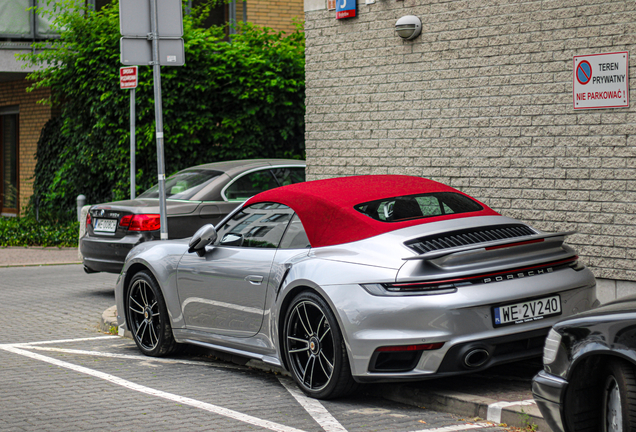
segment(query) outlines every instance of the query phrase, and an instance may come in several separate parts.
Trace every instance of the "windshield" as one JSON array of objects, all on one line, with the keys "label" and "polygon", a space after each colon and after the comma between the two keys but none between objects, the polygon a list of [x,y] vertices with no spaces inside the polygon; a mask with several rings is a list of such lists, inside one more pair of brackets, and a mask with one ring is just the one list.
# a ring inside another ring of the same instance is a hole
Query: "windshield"
[{"label": "windshield", "polygon": [[[219,171],[207,170],[197,170],[193,169],[179,172],[167,178],[165,183],[166,199],[179,199],[186,200],[191,198],[211,181],[223,173]],[[139,198],[159,198],[158,185],[156,185],[139,195]]]},{"label": "windshield", "polygon": [[432,193],[411,195],[395,197],[372,201],[354,206],[356,210],[376,220],[384,222],[396,222],[414,219],[431,217],[443,215],[479,211],[483,209],[481,205],[464,195],[453,192],[438,192]]}]

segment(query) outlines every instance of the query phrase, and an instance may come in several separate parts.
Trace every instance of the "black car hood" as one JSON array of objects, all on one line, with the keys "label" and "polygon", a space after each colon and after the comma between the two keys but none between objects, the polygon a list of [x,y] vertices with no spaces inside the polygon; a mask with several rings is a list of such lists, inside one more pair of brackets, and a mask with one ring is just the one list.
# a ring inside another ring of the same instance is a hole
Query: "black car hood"
[{"label": "black car hood", "polygon": [[[145,199],[139,199],[120,201],[95,205],[91,209],[91,211],[98,210],[103,210],[127,213],[140,214],[159,214],[159,199],[155,198],[147,198]],[[201,201],[171,200],[169,199],[166,201],[167,215],[188,214],[194,212],[199,205]]]}]

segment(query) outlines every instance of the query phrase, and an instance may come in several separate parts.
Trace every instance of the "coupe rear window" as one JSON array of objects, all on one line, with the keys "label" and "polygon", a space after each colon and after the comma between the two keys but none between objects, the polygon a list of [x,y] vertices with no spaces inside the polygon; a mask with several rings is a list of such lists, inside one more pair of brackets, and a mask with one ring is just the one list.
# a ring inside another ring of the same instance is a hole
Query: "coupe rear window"
[{"label": "coupe rear window", "polygon": [[376,220],[384,222],[397,222],[415,219],[451,214],[463,213],[479,211],[483,209],[481,205],[466,196],[453,192],[438,192],[433,193],[410,195],[393,197],[364,203],[353,206],[356,210]]},{"label": "coupe rear window", "polygon": [[[167,178],[165,182],[166,199],[178,199],[187,200],[191,198],[212,180],[223,173],[219,171],[209,170],[189,170],[179,172]],[[156,185],[139,195],[139,198],[159,198],[158,185]]]}]

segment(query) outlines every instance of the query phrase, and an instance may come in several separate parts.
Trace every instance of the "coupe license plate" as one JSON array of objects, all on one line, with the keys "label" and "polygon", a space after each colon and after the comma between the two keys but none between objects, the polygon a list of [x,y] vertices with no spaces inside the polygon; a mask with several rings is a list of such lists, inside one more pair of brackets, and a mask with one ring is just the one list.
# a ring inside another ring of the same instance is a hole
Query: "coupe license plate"
[{"label": "coupe license plate", "polygon": [[536,321],[551,316],[562,314],[560,296],[556,295],[554,296],[538,299],[512,304],[495,307],[493,309],[493,318],[495,327],[519,324]]},{"label": "coupe license plate", "polygon": [[99,232],[114,233],[116,230],[118,221],[115,219],[97,219],[94,226],[94,231]]}]

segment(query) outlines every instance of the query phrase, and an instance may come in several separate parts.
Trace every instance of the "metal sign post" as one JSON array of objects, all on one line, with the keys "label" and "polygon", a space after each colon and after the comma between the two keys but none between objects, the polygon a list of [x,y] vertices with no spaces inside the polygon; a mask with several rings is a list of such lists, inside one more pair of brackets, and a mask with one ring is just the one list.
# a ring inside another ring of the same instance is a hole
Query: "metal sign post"
[{"label": "metal sign post", "polygon": [[132,201],[135,197],[136,181],[136,147],[135,124],[136,116],[135,103],[136,95],[135,91],[138,81],[137,65],[130,67],[124,67],[120,68],[120,89],[130,89],[130,170],[130,198]]},{"label": "metal sign post", "polygon": [[159,50],[157,26],[157,0],[150,0],[151,30],[149,37],[152,41],[154,94],[155,100],[155,111],[156,133],[158,175],[158,179],[160,206],[160,236],[161,240],[167,240],[168,236],[166,206],[165,181],[165,163],[164,158],[163,135],[162,98],[161,97],[161,79],[159,59]]},{"label": "metal sign post", "polygon": [[123,36],[120,40],[121,62],[127,65],[153,65],[157,156],[160,217],[160,236],[161,240],[168,239],[168,228],[166,206],[164,146],[160,65],[179,66],[184,65],[185,59],[183,39],[182,0],[120,0],[120,31]]}]

